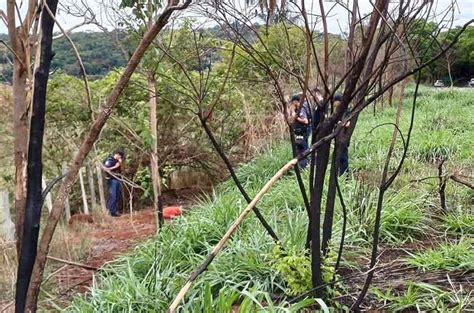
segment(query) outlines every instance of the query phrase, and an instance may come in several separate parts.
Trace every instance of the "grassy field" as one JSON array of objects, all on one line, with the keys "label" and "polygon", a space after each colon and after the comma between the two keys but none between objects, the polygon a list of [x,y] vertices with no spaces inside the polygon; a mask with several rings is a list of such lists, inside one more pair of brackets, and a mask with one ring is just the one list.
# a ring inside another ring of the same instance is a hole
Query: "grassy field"
[{"label": "grassy field", "polygon": [[[438,162],[445,157],[444,173],[472,181],[474,158],[474,89],[435,90],[422,87],[417,105],[414,130],[407,159],[401,173],[385,197],[382,222],[380,256],[373,284],[363,307],[391,310],[432,310],[460,312],[473,307],[473,286],[468,283],[474,269],[474,191],[448,178],[446,188],[448,214],[443,214],[440,208],[438,190]],[[283,259],[278,259],[281,253],[253,215],[249,216],[223,251],[190,289],[179,312],[230,312],[237,302],[241,312],[258,311],[298,312],[302,306],[315,302],[310,299],[289,305],[288,297],[273,301],[274,294],[298,294],[310,287],[308,260],[304,255],[307,217],[293,176],[285,176],[263,199],[259,207],[281,238],[281,244],[288,253]],[[224,182],[210,195],[205,197],[186,215],[165,226],[157,238],[143,243],[131,253],[110,264],[99,273],[89,294],[78,296],[67,310],[74,312],[164,312],[193,269],[201,262],[246,204],[231,182]],[[350,147],[351,176],[340,182],[348,209],[348,226],[345,250],[338,279],[360,273],[359,277],[337,283],[325,305],[335,310],[346,309],[358,292],[368,267],[378,183],[392,131],[390,126],[374,127],[394,120],[396,108],[388,107],[373,114],[372,110],[363,113]],[[291,155],[287,144],[274,144],[265,154],[239,168],[238,173],[250,194],[255,194]],[[400,128],[407,133],[413,91],[408,89]],[[341,231],[341,208],[336,206],[335,231],[332,246],[338,247]],[[399,141],[390,167],[394,168],[402,152]],[[332,259],[326,261],[329,273]]]}]

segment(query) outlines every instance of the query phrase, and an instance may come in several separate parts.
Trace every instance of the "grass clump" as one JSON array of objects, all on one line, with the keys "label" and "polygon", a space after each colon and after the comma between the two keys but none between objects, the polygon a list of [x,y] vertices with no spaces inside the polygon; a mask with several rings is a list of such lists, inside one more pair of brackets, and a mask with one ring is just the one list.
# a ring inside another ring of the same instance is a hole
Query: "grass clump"
[{"label": "grass clump", "polygon": [[403,312],[407,311],[428,312],[462,312],[473,303],[472,295],[472,291],[467,292],[461,287],[458,288],[452,287],[452,290],[446,290],[436,285],[425,283],[408,282],[406,287],[403,292],[396,291],[390,288],[383,291],[376,288],[372,289],[372,293],[381,301],[383,301],[385,307],[391,312]]},{"label": "grass clump", "polygon": [[452,243],[446,243],[436,247],[412,255],[407,260],[408,263],[417,267],[422,271],[439,270],[449,270],[449,271],[462,269],[466,270],[470,270],[474,269],[474,254],[473,239],[463,239],[458,242]]},{"label": "grass clump", "polygon": [[461,234],[470,235],[474,235],[474,215],[470,212],[460,212],[458,213],[452,213],[445,216],[443,220],[445,226],[447,231]]},{"label": "grass clump", "polygon": [[[405,188],[396,192],[392,191],[386,193],[383,204],[380,232],[380,241],[395,245],[401,245],[407,242],[412,242],[416,239],[422,237],[427,227],[426,219],[424,213],[426,195],[422,193],[416,193],[411,190]],[[359,211],[359,221],[352,219],[349,221],[353,224],[351,228],[360,233],[361,237],[365,238],[367,242],[371,242],[373,231],[375,224],[375,217],[377,201],[377,193],[376,190],[367,193],[358,200],[360,204],[356,206]]]}]

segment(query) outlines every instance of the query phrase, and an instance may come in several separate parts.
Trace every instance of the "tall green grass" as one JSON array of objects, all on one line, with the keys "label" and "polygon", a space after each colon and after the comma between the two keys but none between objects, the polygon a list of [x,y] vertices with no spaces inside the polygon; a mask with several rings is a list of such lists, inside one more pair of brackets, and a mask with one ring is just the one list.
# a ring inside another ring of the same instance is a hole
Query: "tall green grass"
[{"label": "tall green grass", "polygon": [[[223,183],[184,216],[165,226],[157,237],[143,243],[132,252],[111,263],[97,275],[90,293],[76,298],[68,310],[75,312],[164,312],[191,272],[203,260],[246,204],[231,181]],[[412,181],[437,174],[436,159],[443,156],[450,157],[445,170],[452,171],[461,167],[472,171],[474,138],[472,123],[474,114],[474,90],[436,92],[422,87],[420,100],[417,105],[416,121],[409,152],[405,167],[385,197],[382,219],[381,237],[384,244],[401,245],[408,241],[420,240],[429,232],[427,227],[457,229],[454,223],[446,221],[445,226],[430,218],[438,213],[437,180],[418,183]],[[300,308],[301,303],[293,307],[284,300],[276,303],[272,301],[270,294],[283,294],[288,287],[288,278],[281,275],[271,264],[271,257],[275,245],[252,213],[243,223],[221,253],[190,289],[181,308],[182,312],[228,312],[235,301],[252,310],[288,311]],[[348,180],[340,181],[348,211],[348,221],[343,266],[360,266],[351,262],[353,256],[368,255],[372,237],[379,179],[393,128],[386,126],[372,130],[376,125],[394,121],[396,108],[387,108],[373,116],[370,111],[362,114],[350,148],[350,166],[353,172]],[[284,176],[257,205],[281,239],[281,244],[304,253],[307,225],[307,216],[294,176]],[[288,144],[276,144],[252,162],[241,166],[237,173],[250,195],[254,196],[265,183],[292,156]],[[461,187],[450,184],[447,190],[448,206],[455,207],[463,212],[474,203],[472,195]],[[342,208],[337,200],[333,238],[331,242],[334,251],[338,246],[342,228]],[[401,125],[402,131],[407,132],[411,99],[406,99]],[[392,171],[402,152],[399,140],[391,167]],[[303,174],[306,182],[308,174],[306,170]],[[262,308],[262,303],[269,303],[267,308]]]}]

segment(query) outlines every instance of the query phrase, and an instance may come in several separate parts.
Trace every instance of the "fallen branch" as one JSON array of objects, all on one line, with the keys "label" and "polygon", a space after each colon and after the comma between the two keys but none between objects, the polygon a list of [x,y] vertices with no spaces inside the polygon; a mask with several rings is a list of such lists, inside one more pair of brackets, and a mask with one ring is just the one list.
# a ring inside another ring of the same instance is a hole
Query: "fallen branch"
[{"label": "fallen branch", "polygon": [[244,209],[236,220],[230,227],[205,260],[190,276],[185,284],[169,307],[167,312],[171,313],[175,311],[194,281],[200,274],[206,270],[208,266],[222,249],[235,231],[248,214],[252,211],[255,206],[275,183],[290,169],[296,165],[298,161],[298,158],[293,158],[274,175],[265,185],[254,198],[248,206]]},{"label": "fallen branch", "polygon": [[463,180],[457,176],[456,175],[452,175],[448,178],[450,178],[454,181],[467,187],[474,190],[474,184],[472,184],[468,182]]},{"label": "fallen branch", "polygon": [[71,261],[58,258],[50,256],[47,256],[48,259],[51,260],[65,264],[81,267],[90,270],[94,270],[94,271],[98,270],[98,267],[96,267],[84,264]]}]

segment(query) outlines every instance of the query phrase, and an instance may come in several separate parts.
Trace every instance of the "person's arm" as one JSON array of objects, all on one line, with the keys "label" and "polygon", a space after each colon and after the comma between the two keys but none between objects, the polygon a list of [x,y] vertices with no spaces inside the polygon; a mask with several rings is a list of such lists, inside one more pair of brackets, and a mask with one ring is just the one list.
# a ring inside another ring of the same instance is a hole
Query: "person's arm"
[{"label": "person's arm", "polygon": [[309,122],[308,118],[302,117],[297,117],[296,120],[301,123],[307,125],[309,124]]},{"label": "person's arm", "polygon": [[117,161],[117,163],[111,167],[107,167],[108,170],[113,170],[119,168],[121,165],[121,161]]},{"label": "person's arm", "polygon": [[299,114],[296,118],[296,120],[300,123],[307,125],[309,124],[308,113],[309,109],[307,109],[307,104],[304,104],[304,106],[300,108],[300,110]]}]

